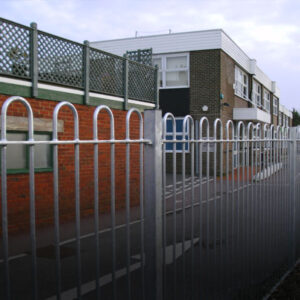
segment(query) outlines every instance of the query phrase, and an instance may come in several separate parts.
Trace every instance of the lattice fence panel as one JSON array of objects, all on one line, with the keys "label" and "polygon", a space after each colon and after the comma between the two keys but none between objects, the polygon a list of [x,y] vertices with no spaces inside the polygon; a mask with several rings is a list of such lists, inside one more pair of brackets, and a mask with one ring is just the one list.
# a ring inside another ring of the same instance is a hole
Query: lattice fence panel
[{"label": "lattice fence panel", "polygon": [[148,49],[141,49],[133,51],[127,51],[126,54],[129,60],[135,61],[140,63],[152,66],[152,48]]},{"label": "lattice fence panel", "polygon": [[13,75],[14,77],[29,78],[30,76],[30,28],[29,28],[5,21],[0,18],[0,73],[5,74]]},{"label": "lattice fence panel", "polygon": [[144,65],[139,64],[131,61],[129,61],[129,80],[128,94],[129,98],[153,102],[155,101],[155,85],[154,81],[155,79],[155,69],[151,67]]},{"label": "lattice fence panel", "polygon": [[69,86],[83,88],[83,45],[63,39],[44,33],[39,32],[38,37],[38,51],[39,73],[39,79],[43,81],[51,82]]},{"label": "lattice fence panel", "polygon": [[123,96],[123,58],[119,57],[102,52],[95,49],[90,49],[90,88],[92,91],[119,96]]}]

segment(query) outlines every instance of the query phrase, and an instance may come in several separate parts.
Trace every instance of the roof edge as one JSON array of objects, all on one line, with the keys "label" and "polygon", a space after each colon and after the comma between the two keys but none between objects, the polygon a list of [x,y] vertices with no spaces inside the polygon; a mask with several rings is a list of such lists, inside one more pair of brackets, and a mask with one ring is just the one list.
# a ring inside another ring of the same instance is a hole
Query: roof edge
[{"label": "roof edge", "polygon": [[144,38],[148,38],[162,36],[178,35],[191,33],[208,32],[219,31],[224,33],[229,37],[224,31],[223,29],[219,28],[215,29],[211,29],[203,30],[190,31],[180,32],[161,34],[149,35],[140,36],[136,37],[132,37],[113,39],[101,40],[90,42],[91,44],[96,43],[102,42],[106,42],[121,41],[135,39]]}]

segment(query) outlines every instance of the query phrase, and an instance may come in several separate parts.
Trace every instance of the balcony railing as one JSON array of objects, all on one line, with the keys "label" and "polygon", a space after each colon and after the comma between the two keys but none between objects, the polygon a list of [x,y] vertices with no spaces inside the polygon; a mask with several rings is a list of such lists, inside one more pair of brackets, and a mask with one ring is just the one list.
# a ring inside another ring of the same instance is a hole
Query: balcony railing
[{"label": "balcony railing", "polygon": [[125,109],[128,98],[157,104],[157,69],[151,66],[139,63],[129,60],[125,57],[121,57],[90,47],[87,41],[82,44],[38,30],[36,24],[32,23],[30,27],[24,26],[2,18],[0,18],[0,75],[3,75],[27,80],[32,82],[32,97],[38,97],[38,82],[56,84],[84,90],[86,103],[88,102],[89,92],[93,92],[115,96],[124,97]]}]

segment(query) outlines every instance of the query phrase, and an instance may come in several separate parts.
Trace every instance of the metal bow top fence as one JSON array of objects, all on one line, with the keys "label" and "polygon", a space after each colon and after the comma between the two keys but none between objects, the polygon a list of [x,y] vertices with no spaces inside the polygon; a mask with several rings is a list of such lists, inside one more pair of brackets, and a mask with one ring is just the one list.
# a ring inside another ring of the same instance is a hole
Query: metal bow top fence
[{"label": "metal bow top fence", "polygon": [[[54,213],[55,253],[57,259],[56,262],[57,296],[60,300],[61,287],[61,282],[60,241],[59,200],[59,162],[58,145],[74,145],[75,185],[75,194],[76,248],[77,278],[77,294],[81,295],[81,278],[80,239],[80,159],[79,152],[81,144],[90,144],[94,145],[94,180],[95,184],[94,189],[94,195],[96,250],[99,251],[99,242],[98,238],[99,218],[98,212],[99,208],[98,144],[110,144],[111,166],[111,209],[112,231],[113,275],[113,284],[115,284],[116,256],[115,216],[116,212],[115,201],[115,144],[126,144],[126,210],[127,212],[126,227],[129,233],[130,185],[130,145],[135,144],[139,145],[140,167],[139,171],[140,181],[140,198],[141,204],[143,200],[143,147],[147,144],[151,144],[151,140],[144,138],[143,131],[143,118],[141,112],[134,108],[130,109],[126,115],[125,139],[115,139],[115,118],[109,106],[101,105],[96,108],[93,115],[93,139],[89,140],[81,140],[79,137],[79,118],[78,113],[74,105],[66,101],[58,103],[53,112],[53,123],[52,127],[53,135],[52,139],[48,141],[37,141],[34,137],[34,116],[31,106],[27,100],[18,96],[13,96],[6,100],[2,106],[1,115],[1,139],[0,143],[1,149],[1,186],[2,232],[5,290],[6,300],[11,298],[10,268],[9,261],[8,218],[8,214],[7,171],[7,145],[27,145],[29,148],[29,177],[30,193],[29,197],[30,207],[30,236],[32,256],[31,267],[32,289],[32,299],[38,299],[38,289],[37,284],[38,280],[37,271],[36,235],[35,176],[34,158],[36,145],[52,145],[53,149],[53,177]],[[7,140],[7,112],[9,108],[14,102],[19,102],[26,108],[28,120],[28,139],[24,141],[11,141]],[[68,107],[72,112],[74,123],[74,139],[64,140],[58,140],[58,115],[63,107]],[[98,134],[98,123],[101,123],[99,116],[100,111],[104,111],[109,115],[110,131],[110,139],[99,139]],[[136,140],[131,138],[130,123],[133,114],[137,114],[139,121],[139,136]],[[97,279],[99,276],[99,260],[97,260]],[[99,288],[99,282],[97,281],[96,285],[97,291]],[[141,212],[143,212],[143,203],[141,205]],[[126,247],[130,247],[129,243]]]},{"label": "metal bow top fence", "polygon": [[[22,299],[25,295],[31,299],[81,299],[89,294],[95,299],[144,299],[148,300],[189,299],[259,299],[267,293],[265,281],[274,282],[293,266],[300,254],[299,226],[300,192],[300,128],[286,128],[258,124],[228,121],[225,125],[217,118],[212,125],[205,116],[198,121],[187,115],[177,127],[176,118],[169,112],[162,118],[160,110],[146,110],[143,115],[134,108],[127,112],[122,140],[117,138],[119,125],[117,116],[106,106],[102,105],[95,108],[89,138],[80,140],[79,130],[83,131],[76,107],[68,102],[59,102],[53,111],[52,124],[52,139],[46,141],[36,140],[34,133],[34,115],[30,103],[23,98],[16,96],[8,99],[3,103],[1,113],[1,213],[2,239],[0,246],[0,299]],[[28,199],[29,205],[28,217],[30,228],[30,236],[24,249],[14,249],[9,229],[9,219],[15,195],[10,193],[15,186],[10,180],[16,177],[7,175],[9,150],[11,144],[29,147],[29,175],[24,182],[28,188],[28,197],[24,198],[27,189],[22,189],[22,197],[19,206]],[[40,249],[44,249],[38,225],[40,204],[39,197],[46,195],[38,190],[40,176],[35,173],[35,158],[38,154],[37,145],[52,145],[53,169],[47,183],[53,210],[47,207],[53,217],[53,224],[47,228],[47,243],[53,243],[52,259],[45,260]],[[20,102],[26,109],[28,121],[28,139],[22,141],[8,139],[7,111],[16,102]],[[64,107],[70,109],[72,126],[61,137],[58,133],[58,117]],[[70,236],[65,232],[61,217],[65,203],[69,214],[75,211],[73,220],[69,223],[74,231]],[[85,230],[84,213],[81,204],[87,201],[87,193],[91,193],[90,202],[91,226]],[[73,163],[69,173],[61,172],[70,161],[61,160],[63,145],[69,145],[73,152],[66,152]],[[63,247],[67,244],[74,255],[64,261]],[[63,189],[68,185],[72,191],[71,197],[64,197]],[[109,203],[109,209],[99,216],[100,208]],[[94,183],[86,191],[84,184],[88,181]],[[124,182],[124,194],[118,200],[118,191],[122,190]],[[105,126],[107,139],[100,138]],[[123,211],[116,205],[124,200]],[[68,180],[64,182],[64,174],[68,174]],[[90,145],[88,152],[83,148]],[[108,163],[104,169],[103,161]]]},{"label": "metal bow top fence", "polygon": [[141,64],[130,60],[126,57],[121,57],[90,47],[88,40],[82,44],[38,30],[36,23],[32,23],[30,27],[24,26],[2,18],[0,18],[0,75],[12,76],[12,77],[31,80],[32,84],[32,97],[38,97],[38,82],[52,83],[84,90],[85,94],[85,102],[88,102],[89,92],[96,92],[125,98],[125,109],[127,98],[154,103],[157,102],[157,69],[149,65]]}]

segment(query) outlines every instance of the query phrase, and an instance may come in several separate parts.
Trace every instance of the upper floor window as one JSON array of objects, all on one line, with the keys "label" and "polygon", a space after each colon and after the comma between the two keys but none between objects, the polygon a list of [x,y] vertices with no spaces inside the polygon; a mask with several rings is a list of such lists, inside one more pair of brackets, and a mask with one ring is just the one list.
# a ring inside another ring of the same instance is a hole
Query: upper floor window
[{"label": "upper floor window", "polygon": [[263,100],[264,98],[264,103],[263,105],[266,111],[269,112],[270,112],[270,92],[266,90],[264,90],[264,95]]},{"label": "upper floor window", "polygon": [[154,58],[153,61],[153,65],[158,67],[159,71],[158,69],[158,83],[159,87],[162,87],[162,58]]},{"label": "upper floor window", "polygon": [[282,126],[282,114],[280,111],[279,114],[278,119],[279,117],[278,124],[280,126]]},{"label": "upper floor window", "polygon": [[274,115],[278,115],[278,98],[274,97],[273,98],[273,113]]},{"label": "upper floor window", "polygon": [[175,54],[154,56],[153,61],[153,65],[157,65],[159,69],[159,86],[162,88],[182,88],[189,87],[189,55],[185,53],[183,54]]},{"label": "upper floor window", "polygon": [[285,127],[289,127],[289,119],[287,115],[285,118]]},{"label": "upper floor window", "polygon": [[252,97],[252,101],[253,101],[255,105],[260,106],[261,106],[261,86],[258,82],[254,81],[253,82],[253,86]]},{"label": "upper floor window", "polygon": [[238,97],[239,96],[248,100],[248,94],[249,86],[248,75],[238,67],[236,65],[235,67],[235,93]]},{"label": "upper floor window", "polygon": [[282,117],[283,121],[281,122],[283,122],[282,126],[287,127],[289,126],[289,123],[288,116],[283,113],[283,119]]}]

